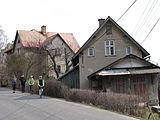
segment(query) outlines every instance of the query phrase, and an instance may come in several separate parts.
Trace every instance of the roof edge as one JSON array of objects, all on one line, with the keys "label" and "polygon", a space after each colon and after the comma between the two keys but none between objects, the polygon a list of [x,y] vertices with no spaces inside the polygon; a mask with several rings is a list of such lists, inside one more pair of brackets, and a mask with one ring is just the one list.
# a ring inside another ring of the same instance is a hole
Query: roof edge
[{"label": "roof edge", "polygon": [[150,55],[141,45],[128,34],[124,29],[120,26],[109,16],[108,17],[101,26],[100,25],[97,29],[89,38],[83,45],[76,53],[73,57],[74,60],[82,51],[85,47],[90,41],[91,40],[95,37],[95,36],[109,20],[117,27],[131,40],[132,40],[132,42],[138,46],[146,55],[143,57]]}]

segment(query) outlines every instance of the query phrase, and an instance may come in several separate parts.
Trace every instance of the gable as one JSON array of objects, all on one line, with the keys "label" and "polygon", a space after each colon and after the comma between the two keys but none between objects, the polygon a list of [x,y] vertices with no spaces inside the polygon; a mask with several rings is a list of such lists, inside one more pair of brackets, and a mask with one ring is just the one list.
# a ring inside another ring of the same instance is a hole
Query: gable
[{"label": "gable", "polygon": [[125,71],[125,74],[128,74],[128,70],[133,71],[135,72],[136,73],[138,72],[134,70],[138,70],[138,69],[143,71],[144,68],[145,71],[148,70],[148,74],[150,70],[155,69],[157,70],[153,72],[158,72],[156,71],[160,72],[160,71],[159,67],[149,62],[144,59],[143,59],[131,54],[132,55],[129,55],[125,57],[121,58],[114,62],[113,61],[110,65],[106,65],[108,66],[102,68],[88,76],[88,78],[92,78],[91,77],[96,75],[100,73],[100,74],[104,72],[105,70],[105,75],[107,70],[109,73],[114,71],[115,72],[122,72],[124,73]]},{"label": "gable", "polygon": [[16,44],[17,44],[17,39],[18,41],[20,37],[20,42],[23,47],[40,47],[45,41],[46,43],[47,38],[48,38],[57,34],[59,34],[62,38],[67,44],[74,52],[77,52],[79,49],[80,48],[78,43],[74,37],[72,33],[62,33],[52,32],[48,32],[44,35],[42,34],[38,31],[34,30],[28,31],[22,30],[18,30],[16,34],[15,40],[14,43],[14,49]]},{"label": "gable", "polygon": [[136,58],[128,58],[126,59],[125,59],[113,65],[111,68],[132,68],[145,67],[149,67],[151,64],[145,61],[134,59]]},{"label": "gable", "polygon": [[67,50],[69,50],[74,53],[74,52],[63,39],[59,34],[55,34],[57,35],[52,36],[47,39],[43,45],[49,48],[49,49],[58,48],[60,49],[67,48]]},{"label": "gable", "polygon": [[[125,37],[131,42],[133,46],[136,46],[137,50],[141,51],[142,55],[142,57],[148,56],[149,54],[146,50],[131,37],[127,32],[123,29],[110,17],[108,17],[104,22],[91,36],[79,50],[75,55],[74,54],[73,60],[75,59],[79,59],[76,57],[78,57],[80,53],[84,50],[94,41],[101,39],[106,33],[103,33],[99,35],[98,34],[103,31],[106,26],[106,24],[110,23],[112,24],[122,33],[123,37]],[[110,36],[107,38],[110,39]]]}]

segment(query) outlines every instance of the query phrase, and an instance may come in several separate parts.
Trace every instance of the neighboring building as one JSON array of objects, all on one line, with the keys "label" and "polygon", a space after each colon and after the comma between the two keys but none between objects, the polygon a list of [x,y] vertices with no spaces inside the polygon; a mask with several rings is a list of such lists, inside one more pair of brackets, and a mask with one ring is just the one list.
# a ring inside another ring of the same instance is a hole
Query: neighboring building
[{"label": "neighboring building", "polygon": [[[60,74],[64,74],[62,73],[66,72],[65,63],[65,59],[61,59],[64,58],[64,49],[66,53],[70,53],[70,55],[67,59],[69,60],[67,61],[71,61],[71,57],[75,54],[74,53],[78,51],[80,47],[79,46],[77,42],[72,33],[67,33],[47,32],[46,30],[46,26],[42,26],[40,31],[33,30],[29,31],[23,30],[18,30],[16,33],[15,39],[13,47],[13,52],[19,54],[32,55],[33,58],[33,55],[37,62],[38,63],[36,67],[34,67],[33,73],[36,72],[35,74],[37,75],[40,74],[44,74],[48,76],[56,77],[54,72],[55,71],[50,68],[53,68],[51,59],[49,55],[48,55],[46,51],[48,51],[55,57],[56,65],[56,69],[58,69],[59,73]],[[72,63],[67,63],[70,64]],[[37,72],[36,70],[37,68]]]},{"label": "neighboring building", "polygon": [[1,86],[7,86],[8,84],[8,80],[7,82],[8,78],[8,73],[6,71],[6,58],[7,56],[6,51],[10,50],[12,48],[12,44],[10,43],[8,43],[6,47],[3,49],[1,49],[0,54],[0,82]]},{"label": "neighboring building", "polygon": [[[110,17],[106,19],[99,19],[99,27],[91,36],[86,42],[73,57],[73,62],[75,66],[79,65],[79,80],[80,85],[79,85],[81,89],[96,89],[111,92],[122,93],[133,94],[143,96],[148,99],[158,101],[158,74],[160,71],[159,67],[147,61],[150,57],[148,52],[139,44],[122,28]],[[64,81],[71,74],[67,74],[58,80]]]}]

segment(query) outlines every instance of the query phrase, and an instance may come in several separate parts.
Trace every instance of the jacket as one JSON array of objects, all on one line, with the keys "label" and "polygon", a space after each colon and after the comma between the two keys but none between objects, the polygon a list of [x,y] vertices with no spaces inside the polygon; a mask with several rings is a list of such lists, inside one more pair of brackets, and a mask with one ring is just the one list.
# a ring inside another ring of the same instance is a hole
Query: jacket
[{"label": "jacket", "polygon": [[28,84],[30,85],[34,85],[35,80],[33,78],[29,78],[27,81]]},{"label": "jacket", "polygon": [[40,87],[44,87],[44,80],[38,80],[38,86]]}]

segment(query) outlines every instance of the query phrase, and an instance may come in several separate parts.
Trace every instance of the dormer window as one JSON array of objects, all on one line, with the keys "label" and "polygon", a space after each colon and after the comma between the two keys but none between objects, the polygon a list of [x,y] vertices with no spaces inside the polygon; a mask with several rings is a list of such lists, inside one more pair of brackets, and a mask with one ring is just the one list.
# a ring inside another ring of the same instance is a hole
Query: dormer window
[{"label": "dormer window", "polygon": [[115,41],[111,40],[107,40],[109,41],[105,41],[105,56],[111,56],[115,55]]},{"label": "dormer window", "polygon": [[112,26],[111,25],[107,25],[106,28],[106,33],[107,35],[111,35],[112,33]]},{"label": "dormer window", "polygon": [[132,47],[130,46],[129,45],[126,49],[126,55],[132,54]]},{"label": "dormer window", "polygon": [[88,48],[88,56],[94,56],[94,48],[92,47],[90,48]]}]

